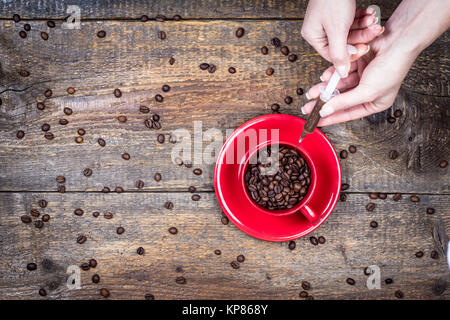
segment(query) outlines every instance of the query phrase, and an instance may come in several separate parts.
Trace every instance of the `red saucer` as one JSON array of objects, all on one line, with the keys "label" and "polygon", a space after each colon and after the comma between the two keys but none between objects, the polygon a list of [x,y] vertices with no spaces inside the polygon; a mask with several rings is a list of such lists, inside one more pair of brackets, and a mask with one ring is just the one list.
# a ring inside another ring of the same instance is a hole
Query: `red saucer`
[{"label": "red saucer", "polygon": [[[236,140],[246,134],[248,130],[273,129],[279,129],[279,143],[294,146],[296,145],[305,121],[297,117],[281,114],[272,114],[255,118],[243,124],[232,133],[225,142],[216,160],[214,175],[215,192],[223,211],[234,224],[240,229],[251,236],[264,240],[273,241],[287,241],[302,237],[316,229],[326,220],[334,208],[338,200],[341,184],[341,173],[339,161],[336,153],[330,142],[320,130],[316,129],[314,133],[307,136],[298,149],[313,162],[316,172],[314,191],[308,199],[308,205],[319,217],[316,222],[312,223],[299,212],[287,215],[268,214],[255,209],[255,205],[251,202],[242,187],[241,172],[246,164],[243,159],[236,159],[232,165],[228,159],[235,158],[237,153]],[[267,141],[258,141],[258,145],[267,144]],[[247,150],[246,157],[255,150]]]}]

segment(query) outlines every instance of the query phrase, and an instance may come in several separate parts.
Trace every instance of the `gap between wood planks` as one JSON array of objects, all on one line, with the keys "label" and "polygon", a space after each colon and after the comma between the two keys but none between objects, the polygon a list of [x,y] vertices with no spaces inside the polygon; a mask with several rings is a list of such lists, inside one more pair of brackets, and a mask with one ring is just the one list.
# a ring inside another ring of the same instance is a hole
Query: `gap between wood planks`
[{"label": "gap between wood planks", "polygon": [[[189,192],[184,188],[182,189],[173,189],[145,190],[138,191],[136,190],[131,190],[120,192],[120,194],[129,193],[131,194],[136,193],[149,193],[147,194],[156,193],[154,194],[163,193],[183,193],[192,194],[196,193],[207,194],[215,193],[215,190],[197,190],[193,193]],[[450,193],[437,193],[417,192],[413,193],[409,192],[386,192],[387,196],[392,195],[399,193],[403,196],[417,195],[446,196],[450,195]],[[1,190],[0,194],[5,193],[42,193],[59,194],[59,191],[32,190]],[[116,194],[116,192],[112,191],[105,193],[101,191],[85,191],[76,190],[72,191],[67,191],[61,194],[67,193],[76,194],[81,194],[85,193],[94,194],[96,193],[101,194]],[[381,192],[378,190],[371,190],[366,192],[346,191],[341,191],[341,193],[359,195],[367,195],[373,192]]]}]

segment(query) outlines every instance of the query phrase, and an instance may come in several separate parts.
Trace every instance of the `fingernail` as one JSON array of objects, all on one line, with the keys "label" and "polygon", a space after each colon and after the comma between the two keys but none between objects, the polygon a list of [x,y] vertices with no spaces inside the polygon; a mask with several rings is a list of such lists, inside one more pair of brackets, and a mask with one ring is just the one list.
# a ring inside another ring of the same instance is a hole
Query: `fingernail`
[{"label": "fingernail", "polygon": [[325,117],[333,113],[334,112],[332,108],[329,106],[324,106],[319,113],[321,117]]},{"label": "fingernail", "polygon": [[375,12],[376,11],[372,8],[371,7],[367,8],[366,12],[369,14],[374,14]]},{"label": "fingernail", "polygon": [[342,66],[337,66],[336,69],[341,78],[346,78],[348,76],[348,72],[346,66],[340,65]]},{"label": "fingernail", "polygon": [[371,25],[370,28],[376,32],[379,33],[381,30],[382,32],[383,27],[382,26],[378,24],[373,24],[375,25]]},{"label": "fingernail", "polygon": [[306,107],[302,107],[301,110],[302,114],[305,115],[306,115],[305,108]]},{"label": "fingernail", "polygon": [[376,23],[378,19],[377,17],[373,16],[368,20],[367,25],[368,26],[369,26]]},{"label": "fingernail", "polygon": [[367,54],[370,50],[370,45],[367,45],[367,49],[366,50],[363,54],[363,55]]},{"label": "fingernail", "polygon": [[307,91],[305,95],[308,100],[312,99],[311,98],[308,93]]},{"label": "fingernail", "polygon": [[323,75],[322,75],[319,77],[322,82],[324,82]]}]

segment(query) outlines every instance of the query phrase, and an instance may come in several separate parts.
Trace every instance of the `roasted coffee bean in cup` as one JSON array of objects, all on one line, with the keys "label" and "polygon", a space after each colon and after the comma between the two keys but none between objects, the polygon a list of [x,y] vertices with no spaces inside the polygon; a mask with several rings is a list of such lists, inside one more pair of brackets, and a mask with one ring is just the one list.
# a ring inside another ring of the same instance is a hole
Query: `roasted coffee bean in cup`
[{"label": "roasted coffee bean in cup", "polygon": [[[311,180],[311,171],[307,163],[298,151],[290,147],[280,145],[278,155],[279,164],[277,173],[269,169],[271,165],[270,161],[261,161],[261,153],[259,152],[255,155],[256,159],[251,159],[244,176],[246,188],[250,197],[256,204],[269,210],[280,210],[292,208],[306,196]],[[269,146],[267,150],[268,159],[272,159],[277,156],[271,156],[272,148]]]}]

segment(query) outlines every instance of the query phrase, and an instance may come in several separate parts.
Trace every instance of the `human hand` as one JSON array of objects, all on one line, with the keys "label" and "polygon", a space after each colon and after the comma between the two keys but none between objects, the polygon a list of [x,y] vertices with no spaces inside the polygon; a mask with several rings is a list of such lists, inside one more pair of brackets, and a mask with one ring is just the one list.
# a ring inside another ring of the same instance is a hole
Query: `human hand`
[{"label": "human hand", "polygon": [[377,18],[374,16],[375,10],[371,8],[356,10],[356,5],[354,0],[342,0],[338,1],[318,0],[310,0],[307,9],[301,32],[303,38],[308,41],[321,56],[334,64],[342,78],[347,77],[350,67],[350,58],[347,51],[347,44],[357,44],[368,43],[383,32],[384,28],[377,23]]}]

